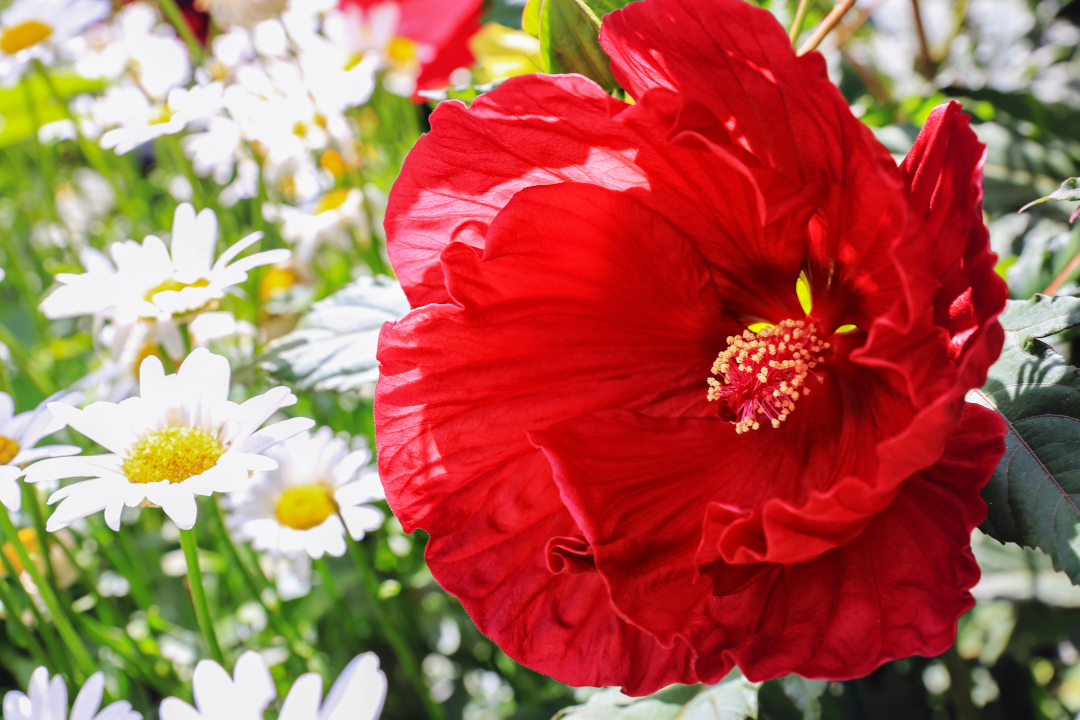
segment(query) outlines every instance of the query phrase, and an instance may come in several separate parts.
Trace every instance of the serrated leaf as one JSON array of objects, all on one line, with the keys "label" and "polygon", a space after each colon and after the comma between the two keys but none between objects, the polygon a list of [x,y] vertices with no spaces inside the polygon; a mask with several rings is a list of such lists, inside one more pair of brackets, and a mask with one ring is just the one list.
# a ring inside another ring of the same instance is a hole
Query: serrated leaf
[{"label": "serrated leaf", "polygon": [[997,410],[1007,422],[1006,452],[982,494],[988,505],[988,516],[981,529],[998,540],[1041,549],[1051,556],[1055,569],[1063,570],[1075,584],[1080,584],[1080,372],[1039,339],[1080,324],[1080,299],[1066,296],[1054,297],[1039,295],[1028,301],[1011,301],[1001,319],[1007,335],[1002,355],[989,372],[986,385],[975,399]]},{"label": "serrated leaf", "polygon": [[827,681],[819,680],[810,680],[797,675],[788,675],[778,680],[785,694],[802,714],[805,720],[821,720],[822,714],[820,699],[828,685]]},{"label": "serrated leaf", "polygon": [[[716,685],[703,687],[685,702],[673,702],[671,688],[643,698],[634,698],[624,695],[615,688],[601,690],[592,695],[586,703],[564,709],[556,716],[556,720],[744,720],[757,717],[758,704],[757,693],[759,685],[737,675]],[[694,690],[685,686],[672,686],[681,689]]]},{"label": "serrated leaf", "polygon": [[355,390],[378,379],[376,354],[379,332],[384,323],[401,317],[409,311],[409,304],[399,284],[394,280],[384,277],[376,278],[364,277],[312,306],[294,331],[271,343],[261,363],[274,377],[300,390],[335,391]]}]

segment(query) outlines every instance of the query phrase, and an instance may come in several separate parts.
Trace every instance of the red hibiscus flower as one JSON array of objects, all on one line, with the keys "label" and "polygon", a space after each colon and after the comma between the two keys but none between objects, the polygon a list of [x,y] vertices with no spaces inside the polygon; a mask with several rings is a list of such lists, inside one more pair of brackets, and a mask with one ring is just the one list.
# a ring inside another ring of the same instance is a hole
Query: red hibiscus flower
[{"label": "red hibiscus flower", "polygon": [[645,694],[669,683],[716,682],[736,664],[754,681],[791,673],[834,679],[863,676],[888,659],[945,651],[980,573],[969,549],[969,532],[986,514],[979,492],[1004,450],[1003,425],[992,412],[964,402],[967,391],[981,385],[1004,340],[996,318],[1007,298],[980,214],[982,148],[956,103],[936,109],[900,168],[829,83],[821,55],[794,56],[786,34],[769,13],[735,0],[640,0],[605,18],[601,37],[616,77],[637,103],[625,105],[580,76],[537,76],[512,79],[467,107],[453,101],[439,105],[392,193],[386,222],[390,257],[415,310],[382,330],[375,411],[380,470],[391,506],[407,530],[428,530],[427,560],[436,579],[460,599],[481,630],[523,664],[575,685],[620,685],[631,694]]},{"label": "red hibiscus flower", "polygon": [[[475,59],[469,47],[469,40],[480,30],[479,20],[482,13],[482,0],[339,0],[341,8],[358,7],[368,13],[379,6],[394,5],[398,7],[399,22],[394,35],[413,41],[415,48],[407,52],[416,54],[419,67],[416,89],[422,90],[443,88],[448,84],[450,75],[456,69],[472,65]],[[410,61],[414,59],[402,57],[400,61]]]}]

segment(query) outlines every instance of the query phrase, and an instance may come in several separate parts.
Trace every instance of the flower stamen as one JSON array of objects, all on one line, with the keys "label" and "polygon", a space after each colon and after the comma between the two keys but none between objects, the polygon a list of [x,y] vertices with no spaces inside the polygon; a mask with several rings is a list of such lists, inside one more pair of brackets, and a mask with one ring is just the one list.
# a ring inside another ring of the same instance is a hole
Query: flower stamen
[{"label": "flower stamen", "polygon": [[298,530],[306,530],[319,526],[336,511],[335,505],[325,487],[320,484],[306,484],[288,488],[279,496],[276,507],[276,516],[281,525]]},{"label": "flower stamen", "polygon": [[18,454],[21,449],[19,443],[12,439],[0,434],[0,465],[5,465],[11,462]]},{"label": "flower stamen", "polygon": [[759,429],[761,421],[768,420],[775,429],[789,416],[800,396],[809,394],[806,380],[815,367],[824,361],[823,351],[830,347],[830,343],[820,341],[813,321],[787,319],[774,326],[763,327],[757,334],[748,329],[740,335],[727,337],[728,347],[720,353],[712,368],[713,375],[721,376],[720,380],[709,378],[708,400],[725,403],[720,408],[720,417],[734,423],[737,433]]},{"label": "flower stamen", "polygon": [[123,471],[129,482],[144,484],[167,480],[171,483],[179,483],[191,477],[199,475],[213,467],[224,452],[224,447],[218,439],[201,428],[186,426],[175,426],[152,432],[144,436],[131,447],[123,464]]},{"label": "flower stamen", "polygon": [[38,19],[29,19],[22,22],[8,27],[0,31],[0,50],[7,54],[12,55],[39,43],[52,35],[54,31],[53,27]]}]

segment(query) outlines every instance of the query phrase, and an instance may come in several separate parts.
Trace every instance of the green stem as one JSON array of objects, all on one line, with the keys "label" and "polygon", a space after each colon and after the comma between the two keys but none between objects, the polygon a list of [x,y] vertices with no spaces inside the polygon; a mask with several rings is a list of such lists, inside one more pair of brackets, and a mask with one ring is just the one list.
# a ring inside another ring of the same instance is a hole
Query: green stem
[{"label": "green stem", "polygon": [[73,124],[76,135],[77,142],[83,154],[91,166],[107,180],[113,190],[118,204],[122,212],[134,221],[136,215],[135,208],[128,194],[117,180],[112,170],[105,161],[101,148],[95,143],[90,142],[83,134],[76,118],[71,114],[68,102],[59,92],[52,80],[51,76],[40,60],[35,59],[33,63],[37,71],[43,79],[54,99],[61,108],[66,119]]},{"label": "green stem", "polygon": [[[41,610],[27,591],[21,579],[21,574],[15,567],[5,548],[0,554],[0,558],[8,576],[16,581],[19,588],[26,597],[26,604],[35,618],[38,630],[46,647],[48,657],[55,659],[52,663],[58,671],[70,678],[74,677],[67,653],[63,651],[50,623],[46,619]],[[14,596],[9,594],[12,601],[12,607],[18,612]]]},{"label": "green stem", "polygon": [[280,603],[268,604],[262,592],[269,584],[261,584],[243,560],[229,533],[215,495],[209,503],[215,520],[220,529],[220,537],[231,562],[240,568],[244,581],[252,595],[265,608],[270,622],[276,632],[286,639],[292,652],[302,658],[309,658],[315,655],[312,648],[301,640],[293,627],[282,617]]},{"label": "green stem", "polygon": [[96,621],[82,614],[79,618],[80,623],[87,633],[96,640],[99,644],[110,648],[126,662],[128,674],[139,677],[162,695],[172,694],[175,690],[166,681],[150,671],[148,664],[149,658],[133,649],[134,643],[125,635],[109,625]]},{"label": "green stem", "polygon": [[365,548],[346,532],[345,537],[350,556],[360,575],[362,584],[370,601],[380,628],[393,649],[397,658],[416,690],[431,720],[441,720],[444,716],[442,707],[433,701],[421,675],[420,666],[412,650],[405,639],[400,633],[397,625],[390,616],[390,612],[379,595],[379,585]]},{"label": "green stem", "polygon": [[27,646],[36,663],[49,667],[55,671],[55,667],[49,659],[48,655],[30,629],[23,621],[13,595],[9,591],[6,580],[0,579],[0,600],[6,611],[6,621],[16,627],[20,637],[26,640]]},{"label": "green stem", "polygon": [[[116,533],[92,522],[95,539],[109,561],[128,581],[131,588],[132,596],[140,610],[147,611],[154,603],[152,597],[146,585],[144,575],[136,570],[134,549],[130,545],[130,540],[127,530],[123,525]],[[113,547],[114,537],[121,545],[119,550]]]},{"label": "green stem", "polygon": [[187,45],[191,53],[194,65],[200,65],[203,61],[203,50],[174,0],[158,0],[159,5],[169,21],[174,27]]},{"label": "green stem", "polygon": [[17,367],[34,385],[44,397],[48,397],[56,393],[56,387],[49,377],[41,372],[38,366],[31,357],[23,342],[14,335],[7,327],[0,323],[0,342],[7,346]]},{"label": "green stem", "polygon": [[40,550],[46,570],[46,574],[50,583],[55,587],[59,588],[47,541],[49,536],[45,528],[45,521],[39,501],[39,497],[36,487],[26,483],[22,483],[23,506],[29,510]]},{"label": "green stem", "polygon": [[808,0],[799,0],[795,16],[789,31],[789,37],[793,46],[795,46],[797,40],[802,31],[803,25],[808,4]]},{"label": "green stem", "polygon": [[7,539],[14,547],[18,556],[37,587],[52,617],[52,621],[74,660],[78,671],[75,675],[76,682],[81,683],[97,670],[88,650],[72,625],[70,620],[52,588],[32,561],[26,548],[19,537],[6,508],[0,503],[0,528]]},{"label": "green stem", "polygon": [[207,643],[211,658],[220,665],[224,666],[224,659],[215,632],[213,624],[213,618],[208,605],[202,574],[199,566],[198,551],[194,530],[184,530],[180,529],[180,540],[187,564],[187,573],[192,600],[197,621]]}]

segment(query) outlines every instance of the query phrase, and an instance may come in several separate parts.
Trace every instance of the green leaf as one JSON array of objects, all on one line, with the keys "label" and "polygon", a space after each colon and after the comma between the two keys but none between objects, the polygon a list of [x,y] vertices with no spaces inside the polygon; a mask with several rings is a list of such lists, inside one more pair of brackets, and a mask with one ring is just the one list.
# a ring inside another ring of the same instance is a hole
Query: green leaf
[{"label": "green leaf", "polygon": [[1006,452],[982,494],[988,505],[988,516],[981,529],[996,540],[1041,549],[1050,555],[1056,569],[1065,571],[1073,582],[1080,585],[1080,373],[1040,339],[1080,324],[1080,298],[1038,295],[1028,301],[1011,301],[1001,319],[1007,335],[1002,355],[990,370],[985,387],[973,398],[1000,412],[1007,424]]},{"label": "green leaf", "polygon": [[539,39],[540,35],[541,11],[544,0],[528,0],[525,6],[522,16],[522,30],[535,38]]},{"label": "green leaf", "polygon": [[778,680],[784,692],[803,716],[804,720],[821,720],[822,714],[820,699],[828,685],[827,681],[819,680],[810,680],[797,675],[789,675]]},{"label": "green leaf", "polygon": [[409,311],[409,304],[399,284],[393,279],[364,277],[313,305],[294,331],[272,342],[260,364],[276,378],[300,390],[333,391],[356,390],[378,379],[376,350],[380,329],[385,322],[399,318]]},{"label": "green leaf", "polygon": [[[758,684],[749,682],[739,674],[716,685],[702,687],[696,691],[685,686],[675,686],[643,698],[634,698],[624,695],[615,688],[607,688],[594,693],[585,704],[565,708],[555,717],[559,720],[744,720],[757,717],[758,704],[757,695]],[[676,697],[684,694],[681,690],[690,690],[693,694],[685,702]]]},{"label": "green leaf", "polygon": [[[539,38],[541,42],[541,60],[546,73],[579,73],[593,80],[606,90],[611,91],[618,87],[609,67],[610,59],[599,44],[600,18],[583,0],[543,0],[540,12]],[[529,10],[527,5],[526,16]]]}]

